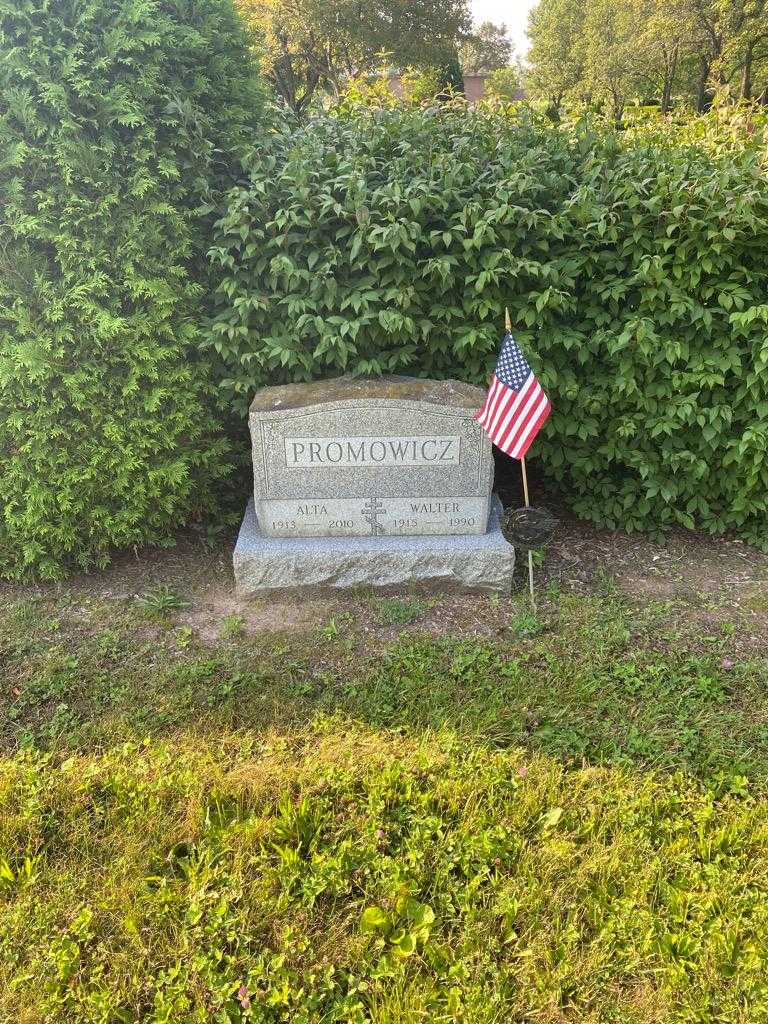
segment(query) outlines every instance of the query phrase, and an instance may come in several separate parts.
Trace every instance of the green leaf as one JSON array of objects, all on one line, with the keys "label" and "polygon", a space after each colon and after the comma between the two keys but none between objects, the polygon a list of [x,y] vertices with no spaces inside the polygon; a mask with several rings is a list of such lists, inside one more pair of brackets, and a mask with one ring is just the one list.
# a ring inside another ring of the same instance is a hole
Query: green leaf
[{"label": "green leaf", "polygon": [[417,941],[414,934],[403,929],[398,929],[391,937],[392,948],[396,956],[403,958],[410,957],[416,951]]},{"label": "green leaf", "polygon": [[369,906],[363,912],[360,919],[360,931],[365,934],[386,931],[390,925],[389,917],[383,909],[377,906]]},{"label": "green leaf", "polygon": [[548,831],[556,827],[563,815],[563,808],[559,807],[552,808],[543,815],[540,821],[541,827],[543,831]]}]

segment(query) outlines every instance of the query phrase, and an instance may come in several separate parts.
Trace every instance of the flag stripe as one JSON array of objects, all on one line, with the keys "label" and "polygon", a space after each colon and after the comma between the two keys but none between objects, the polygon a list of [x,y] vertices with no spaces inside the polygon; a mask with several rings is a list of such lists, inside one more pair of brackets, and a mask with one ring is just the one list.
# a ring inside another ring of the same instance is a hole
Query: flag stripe
[{"label": "flag stripe", "polygon": [[508,431],[514,423],[520,416],[525,414],[525,410],[539,388],[539,384],[531,373],[509,408],[506,416],[499,422],[494,431],[495,435],[502,443],[505,439]]},{"label": "flag stripe", "polygon": [[504,421],[496,432],[498,439],[497,443],[506,448],[511,446],[517,433],[527,422],[534,409],[537,405],[543,392],[535,378],[532,374],[525,390],[525,398],[523,402],[517,405],[513,416]]},{"label": "flag stripe", "polygon": [[493,401],[490,405],[486,419],[486,428],[490,433],[493,428],[493,424],[500,408],[507,402],[508,390],[499,380]]},{"label": "flag stripe", "polygon": [[497,423],[506,415],[509,408],[515,400],[515,392],[503,387],[493,409],[489,424],[487,428],[490,435],[493,436],[497,433]]},{"label": "flag stripe", "polygon": [[475,418],[491,439],[501,450],[518,459],[522,458],[551,411],[551,405],[540,384],[511,335],[507,333],[503,338],[494,373],[482,408],[475,414]]},{"label": "flag stripe", "polygon": [[541,413],[533,424],[533,429],[528,433],[527,437],[518,443],[513,453],[514,457],[519,458],[523,458],[534,439],[540,428],[546,420],[551,410],[551,405],[547,402]]},{"label": "flag stripe", "polygon": [[513,451],[516,449],[523,435],[527,436],[527,431],[530,425],[534,423],[542,408],[542,403],[546,402],[546,397],[540,389],[539,389],[533,401],[526,411],[524,416],[521,416],[515,424],[513,428],[504,439],[506,448]]},{"label": "flag stripe", "polygon": [[524,422],[520,424],[513,437],[510,437],[508,442],[509,448],[515,459],[520,459],[518,453],[523,446],[527,449],[527,439],[536,436],[537,425],[542,415],[546,410],[549,403],[547,400],[547,395],[542,390],[541,395],[541,400],[537,402],[536,408],[531,410]]},{"label": "flag stripe", "polygon": [[491,423],[488,429],[492,439],[501,435],[502,431],[501,424],[507,422],[509,416],[513,414],[520,404],[526,402],[526,397],[532,382],[536,380],[531,376],[525,382],[519,392],[505,388],[505,400],[502,406],[499,407],[497,415]]},{"label": "flag stripe", "polygon": [[492,383],[484,404],[482,408],[475,417],[482,426],[486,426],[489,411],[497,391],[502,386],[494,374],[492,378]]},{"label": "flag stripe", "polygon": [[483,425],[486,425],[489,410],[497,390],[501,385],[497,378],[493,375],[492,380],[491,387],[489,391],[484,404],[477,416],[478,421]]}]

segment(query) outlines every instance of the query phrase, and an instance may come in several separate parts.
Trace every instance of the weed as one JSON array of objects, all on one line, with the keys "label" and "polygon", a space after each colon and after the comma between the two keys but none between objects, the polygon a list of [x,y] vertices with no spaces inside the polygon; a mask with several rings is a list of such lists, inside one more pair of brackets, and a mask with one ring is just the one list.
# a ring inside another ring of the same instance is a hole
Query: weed
[{"label": "weed", "polygon": [[190,603],[166,585],[159,585],[136,599],[137,603],[142,610],[149,615],[161,618],[168,616],[173,611],[182,610],[189,607]]},{"label": "weed", "polygon": [[184,649],[190,646],[194,637],[194,630],[188,626],[180,626],[175,631],[175,640],[178,647]]},{"label": "weed", "polygon": [[341,630],[335,618],[331,618],[321,631],[322,635],[328,640],[333,640],[339,637]]},{"label": "weed", "polygon": [[245,619],[242,615],[234,614],[227,614],[222,621],[221,633],[222,637],[229,639],[237,639],[242,637],[245,633]]},{"label": "weed", "polygon": [[353,633],[355,622],[355,617],[347,612],[332,618],[318,631],[320,636],[324,639],[340,646],[344,649],[350,651],[354,648],[355,640]]},{"label": "weed", "polygon": [[535,568],[541,568],[545,563],[546,557],[546,553],[544,549],[534,549],[531,551],[533,564]]},{"label": "weed", "polygon": [[768,589],[764,589],[748,596],[744,602],[745,607],[755,611],[768,612]]},{"label": "weed", "polygon": [[615,578],[604,567],[600,566],[596,573],[596,581],[598,593],[604,598],[608,599],[615,598],[618,593],[618,589]]},{"label": "weed", "polygon": [[428,607],[424,601],[414,598],[389,598],[378,600],[378,613],[382,622],[388,625],[407,625],[422,616]]},{"label": "weed", "polygon": [[528,608],[521,608],[511,622],[510,627],[514,634],[519,637],[532,637],[536,636],[542,632],[544,627],[536,612]]}]

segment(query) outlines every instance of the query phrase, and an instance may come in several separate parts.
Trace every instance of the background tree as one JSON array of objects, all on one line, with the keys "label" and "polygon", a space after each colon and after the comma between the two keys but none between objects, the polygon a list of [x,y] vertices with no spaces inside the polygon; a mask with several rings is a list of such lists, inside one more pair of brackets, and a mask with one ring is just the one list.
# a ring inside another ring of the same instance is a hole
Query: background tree
[{"label": "background tree", "polygon": [[529,69],[525,80],[526,88],[533,97],[545,100],[554,116],[558,114],[565,97],[571,93],[584,78],[584,49],[582,43],[585,19],[585,0],[541,0],[529,15],[528,33],[531,43],[528,55]]},{"label": "background tree", "polygon": [[636,94],[646,73],[647,63],[641,41],[642,18],[644,13],[643,4],[634,0],[590,0],[580,39],[584,72],[580,88],[585,98],[607,102],[614,122],[620,124],[627,99]]},{"label": "background tree", "polygon": [[468,0],[391,0],[380,0],[375,4],[357,4],[366,11],[363,37],[369,47],[392,54],[394,62],[398,67],[411,66],[446,66],[456,61],[458,48],[471,30],[472,22]]},{"label": "background tree", "polygon": [[697,92],[697,106],[701,111],[707,104],[706,87],[710,86],[713,90],[726,92],[734,98],[751,99],[755,92],[755,75],[760,73],[768,57],[768,14],[766,10],[766,0],[691,0],[695,21],[704,41]]},{"label": "background tree", "polygon": [[508,101],[513,100],[519,95],[523,84],[523,71],[519,64],[515,64],[508,67],[500,68],[490,73],[486,82],[486,96]]},{"label": "background tree", "polygon": [[263,70],[272,80],[278,93],[290,108],[300,114],[320,89],[337,97],[348,79],[381,71],[384,55],[396,69],[434,67],[450,69],[456,62],[457,48],[469,34],[471,23],[467,0],[411,0],[407,3],[391,0],[369,5],[351,0],[238,0],[240,8],[263,42]]},{"label": "background tree", "polygon": [[618,121],[628,98],[657,97],[665,114],[670,108],[675,95],[704,112],[717,94],[726,99],[765,99],[768,85],[768,0],[589,0],[541,0],[529,15],[530,65],[526,83],[532,96],[546,100],[555,113],[565,98],[605,100]]},{"label": "background tree", "polygon": [[345,78],[365,73],[373,66],[374,55],[366,44],[364,26],[359,23],[364,12],[361,5],[343,0],[333,4],[320,0],[238,0],[238,6],[254,30],[261,44],[260,51],[262,70],[272,81],[278,94],[293,111],[299,114],[310,103],[319,86],[337,96]]},{"label": "background tree", "polygon": [[691,0],[646,0],[642,21],[643,26],[639,39],[639,44],[645,64],[646,87],[648,94],[659,96],[662,113],[667,113],[671,106],[674,88],[681,88],[690,95],[692,83],[691,68],[705,44],[701,30],[696,21]]},{"label": "background tree", "polygon": [[448,94],[463,93],[464,89],[464,85],[463,76],[457,52],[454,48],[452,53],[447,54],[445,58],[438,67],[438,72],[442,85],[442,90]]},{"label": "background tree", "polygon": [[459,55],[460,64],[465,73],[488,73],[500,68],[504,68],[510,65],[514,49],[513,44],[507,33],[506,25],[497,25],[487,20],[481,24],[477,30],[470,35],[460,48]]}]

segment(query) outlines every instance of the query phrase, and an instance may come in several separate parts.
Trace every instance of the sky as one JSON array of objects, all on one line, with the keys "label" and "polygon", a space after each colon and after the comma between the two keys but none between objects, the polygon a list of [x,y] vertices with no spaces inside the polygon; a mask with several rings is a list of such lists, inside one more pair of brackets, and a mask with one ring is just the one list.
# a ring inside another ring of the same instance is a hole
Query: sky
[{"label": "sky", "polygon": [[528,47],[528,43],[525,31],[529,9],[535,5],[536,0],[470,0],[470,5],[476,26],[487,19],[497,24],[506,24],[509,35],[514,42],[516,56],[524,56]]}]

